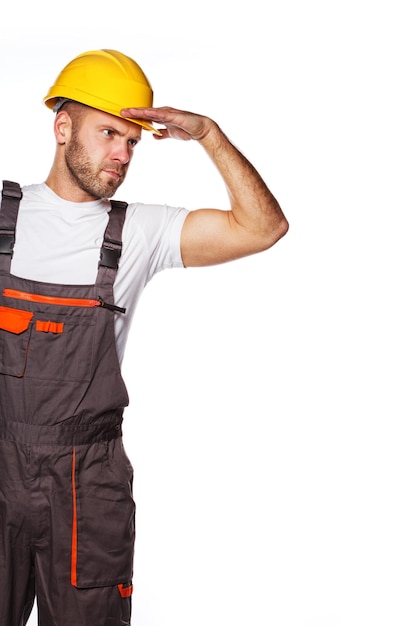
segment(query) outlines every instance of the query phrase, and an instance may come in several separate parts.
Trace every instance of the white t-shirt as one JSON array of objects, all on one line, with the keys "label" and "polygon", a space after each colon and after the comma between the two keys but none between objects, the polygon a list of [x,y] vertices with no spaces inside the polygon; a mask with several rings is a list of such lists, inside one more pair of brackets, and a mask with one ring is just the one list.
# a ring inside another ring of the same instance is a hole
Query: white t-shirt
[{"label": "white t-shirt", "polygon": [[[58,196],[44,183],[22,187],[23,195],[20,205],[16,229],[16,240],[10,273],[27,279],[60,284],[95,284],[101,247],[111,205],[108,200],[77,203],[66,201]],[[170,207],[165,205],[150,205],[136,203],[128,205],[122,238],[123,248],[114,285],[115,305],[127,308],[125,315],[116,315],[115,322],[116,345],[120,362],[123,358],[128,333],[138,299],[145,286],[156,273],[167,268],[183,267],[180,251],[180,235],[184,221],[188,213],[187,209]]]}]

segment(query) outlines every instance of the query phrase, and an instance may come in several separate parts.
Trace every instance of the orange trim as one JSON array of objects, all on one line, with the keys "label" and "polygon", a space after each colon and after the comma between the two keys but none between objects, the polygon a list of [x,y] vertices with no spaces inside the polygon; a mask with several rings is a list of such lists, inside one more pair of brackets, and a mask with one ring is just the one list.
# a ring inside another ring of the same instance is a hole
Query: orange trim
[{"label": "orange trim", "polygon": [[131,585],[127,587],[123,587],[123,584],[118,584],[118,586],[119,592],[122,598],[126,598],[131,596],[133,592],[133,585]]},{"label": "orange trim", "polygon": [[48,304],[72,306],[77,307],[96,307],[101,306],[101,302],[99,300],[89,299],[72,298],[54,297],[37,294],[5,288],[3,291],[4,296],[28,301]]},{"label": "orange trim", "polygon": [[58,334],[63,333],[64,325],[63,323],[57,323],[57,322],[37,320],[36,323],[36,331],[43,332],[48,332]]},{"label": "orange trim", "polygon": [[71,563],[71,583],[73,586],[77,586],[77,517],[76,494],[75,470],[76,466],[76,450],[74,446],[72,456],[72,490],[73,512],[72,535]]}]

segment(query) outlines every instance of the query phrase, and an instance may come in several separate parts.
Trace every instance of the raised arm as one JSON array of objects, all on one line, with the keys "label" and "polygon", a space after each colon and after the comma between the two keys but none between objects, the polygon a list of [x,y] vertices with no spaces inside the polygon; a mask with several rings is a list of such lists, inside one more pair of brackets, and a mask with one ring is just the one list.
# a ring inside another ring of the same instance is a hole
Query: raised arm
[{"label": "raised arm", "polygon": [[230,210],[222,210],[211,208],[202,208],[190,212],[183,227],[181,242],[182,257],[185,266],[203,266],[226,262],[265,250],[275,244],[288,231],[288,223],[278,203],[255,168],[229,140],[216,123],[208,117],[167,107],[141,109],[126,109],[121,112],[125,117],[142,119],[162,125],[166,128],[159,128],[160,135],[154,135],[155,139],[162,140],[169,137],[184,140],[194,140],[199,142],[213,162],[222,178],[227,189],[230,201]]}]

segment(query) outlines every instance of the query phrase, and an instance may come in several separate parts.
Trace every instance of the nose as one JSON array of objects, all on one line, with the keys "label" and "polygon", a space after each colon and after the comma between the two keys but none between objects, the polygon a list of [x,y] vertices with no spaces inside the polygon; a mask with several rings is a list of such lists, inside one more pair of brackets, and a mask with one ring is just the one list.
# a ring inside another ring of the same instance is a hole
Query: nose
[{"label": "nose", "polygon": [[130,161],[131,157],[131,149],[129,145],[124,141],[120,141],[114,146],[113,159],[118,161],[124,165]]}]

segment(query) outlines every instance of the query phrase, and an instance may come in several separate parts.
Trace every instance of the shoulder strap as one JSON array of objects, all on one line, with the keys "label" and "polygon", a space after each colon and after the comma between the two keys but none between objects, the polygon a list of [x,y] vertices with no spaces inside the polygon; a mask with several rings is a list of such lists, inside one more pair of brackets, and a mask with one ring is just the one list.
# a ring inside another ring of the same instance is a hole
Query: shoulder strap
[{"label": "shoulder strap", "polygon": [[122,232],[125,219],[127,204],[126,202],[111,200],[111,210],[109,214],[109,218],[102,244],[98,269],[97,283],[102,283],[113,284],[118,267],[120,257],[122,250]]},{"label": "shoulder strap", "polygon": [[19,184],[11,181],[3,180],[2,196],[0,210],[0,269],[9,272],[12,258],[15,239],[15,235],[17,216],[22,195],[21,188]]}]

